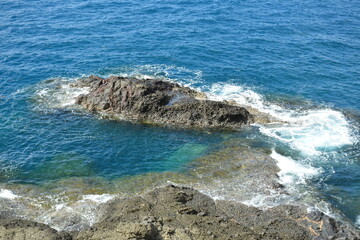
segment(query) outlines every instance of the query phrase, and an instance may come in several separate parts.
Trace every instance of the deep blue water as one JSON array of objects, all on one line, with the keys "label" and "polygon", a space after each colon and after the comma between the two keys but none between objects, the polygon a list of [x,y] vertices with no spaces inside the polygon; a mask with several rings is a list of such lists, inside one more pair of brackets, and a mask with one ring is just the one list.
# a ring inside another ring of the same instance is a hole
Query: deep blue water
[{"label": "deep blue water", "polygon": [[[360,214],[360,147],[356,140],[359,136],[360,100],[360,8],[358,1],[349,0],[309,1],[254,1],[250,0],[240,1],[112,1],[96,0],[87,2],[75,1],[0,1],[0,182],[39,184],[49,181],[74,176],[102,176],[110,179],[123,176],[158,171],[183,171],[187,162],[208,152],[230,134],[156,127],[108,120],[66,109],[51,108],[37,99],[37,92],[44,87],[44,81],[53,78],[76,78],[83,75],[142,74],[167,77],[192,86],[214,92],[214,84],[229,84],[250,89],[269,103],[299,111],[304,108],[331,109],[343,116],[322,113],[316,116],[316,121],[298,132],[292,129],[272,129],[277,138],[262,135],[255,127],[246,137],[256,136],[286,155],[321,170],[321,174],[313,181],[328,200],[337,206],[354,222]],[[289,142],[290,135],[296,139],[305,139],[311,146],[301,141]],[[341,132],[335,131],[340,120],[348,122],[341,125]],[[316,150],[317,154],[306,156],[307,149]],[[339,134],[339,144],[333,144],[335,137]],[[343,129],[348,130],[349,134],[342,137]],[[312,138],[321,134],[321,139]],[[330,137],[330,142],[322,141]]]}]

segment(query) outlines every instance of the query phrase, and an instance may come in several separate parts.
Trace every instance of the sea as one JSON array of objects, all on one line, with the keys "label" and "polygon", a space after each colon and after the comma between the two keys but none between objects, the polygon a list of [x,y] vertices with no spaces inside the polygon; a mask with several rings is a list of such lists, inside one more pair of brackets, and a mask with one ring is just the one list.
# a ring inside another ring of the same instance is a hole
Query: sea
[{"label": "sea", "polygon": [[[200,190],[216,199],[229,199],[265,209],[281,204],[303,204],[352,223],[360,227],[360,6],[357,0],[330,0],[324,1],[296,0],[238,1],[230,0],[112,1],[106,0],[74,1],[53,0],[49,1],[20,0],[12,1],[0,0],[0,215],[19,217],[45,223],[57,229],[77,230],[94,224],[101,214],[99,206],[115,197],[140,193],[163,184],[195,184],[204,176],[193,174],[197,161],[223,148],[229,142],[236,142],[248,151],[265,153],[275,159],[280,170],[278,180],[285,188],[288,194],[272,195],[252,194],[256,189],[247,188],[248,194],[238,190],[243,183],[237,176],[236,169],[231,172],[233,181],[221,185],[221,178],[216,178],[217,184],[202,184]],[[71,82],[90,75],[108,77],[113,75],[165,79],[205,92],[209,99],[220,101],[226,100],[254,108],[279,120],[270,124],[254,124],[235,131],[219,131],[148,125],[127,121],[119,121],[84,111],[74,104],[76,96],[86,93],[87,89],[71,88]],[[217,163],[215,157],[209,164]]]}]

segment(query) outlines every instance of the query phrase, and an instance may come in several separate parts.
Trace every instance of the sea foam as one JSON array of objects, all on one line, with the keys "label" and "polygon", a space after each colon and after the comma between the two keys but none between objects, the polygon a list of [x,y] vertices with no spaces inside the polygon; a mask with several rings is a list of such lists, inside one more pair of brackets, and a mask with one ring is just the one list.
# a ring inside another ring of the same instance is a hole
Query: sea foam
[{"label": "sea foam", "polygon": [[96,203],[105,203],[109,201],[115,197],[115,195],[107,194],[95,195],[91,194],[89,195],[85,195],[83,196],[83,200],[87,200],[92,201]]},{"label": "sea foam", "polygon": [[11,191],[6,189],[1,189],[0,192],[0,198],[3,198],[13,200],[19,197],[19,196],[15,194]]},{"label": "sea foam", "polygon": [[70,84],[75,82],[76,78],[54,78],[41,83],[38,88],[35,95],[38,102],[48,107],[53,108],[62,108],[71,107],[75,105],[76,98],[82,94],[86,94],[90,91],[88,87],[75,87]]},{"label": "sea foam", "polygon": [[356,226],[360,228],[360,215],[358,216],[357,217],[355,221]]},{"label": "sea foam", "polygon": [[37,217],[37,221],[47,224],[57,230],[65,230],[74,231],[91,226],[97,222],[101,216],[103,212],[100,206],[105,203],[116,197],[116,195],[108,194],[91,194],[87,195],[83,195],[81,199],[77,201],[73,202],[62,201],[61,199],[54,199],[57,203],[50,209],[44,212]]},{"label": "sea foam", "polygon": [[314,176],[315,176],[321,172],[320,169],[317,169],[310,166],[307,166],[293,160],[292,158],[284,156],[280,154],[273,150],[271,155],[270,156],[277,161],[277,165],[279,166],[280,170],[278,174],[280,178],[280,183],[285,184],[283,185],[298,184],[305,184],[306,179],[310,178]]},{"label": "sea foam", "polygon": [[239,105],[251,107],[259,111],[270,115],[280,121],[272,124],[254,124],[259,130],[261,134],[271,138],[276,147],[280,144],[288,147],[295,151],[299,158],[294,159],[290,156],[283,155],[273,150],[270,156],[277,161],[277,164],[280,169],[279,176],[279,182],[284,186],[288,195],[280,194],[269,196],[258,195],[242,203],[263,208],[269,207],[284,203],[297,204],[305,204],[327,213],[331,212],[328,202],[323,201],[317,195],[312,185],[307,181],[319,177],[324,170],[318,163],[318,161],[327,161],[327,153],[332,152],[343,146],[354,144],[358,141],[352,131],[352,126],[346,118],[343,113],[327,107],[320,107],[303,109],[302,106],[290,108],[268,101],[260,94],[248,87],[229,84],[214,84],[207,92],[210,99],[218,101],[234,101]]},{"label": "sea foam", "polygon": [[351,126],[345,117],[341,112],[328,108],[304,110],[299,110],[288,109],[273,103],[265,101],[263,96],[257,93],[250,88],[228,84],[213,84],[209,92],[209,98],[215,100],[232,100],[241,105],[249,106],[274,117],[285,123],[279,124],[258,125],[261,133],[276,139],[288,145],[306,155],[316,155],[322,152],[332,150],[338,147],[349,144],[353,144],[356,140],[352,135]]}]

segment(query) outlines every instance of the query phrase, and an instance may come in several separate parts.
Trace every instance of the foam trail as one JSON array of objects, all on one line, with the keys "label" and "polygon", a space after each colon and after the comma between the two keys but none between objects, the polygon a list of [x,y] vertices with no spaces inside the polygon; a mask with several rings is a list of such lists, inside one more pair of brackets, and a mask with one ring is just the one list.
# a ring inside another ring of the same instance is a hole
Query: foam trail
[{"label": "foam trail", "polygon": [[314,155],[319,154],[323,151],[331,150],[334,148],[353,143],[353,139],[351,135],[350,125],[346,120],[342,113],[329,109],[320,109],[318,110],[310,110],[293,117],[292,121],[289,124],[278,127],[266,126],[261,126],[260,131],[265,134],[287,143],[294,148],[308,155]]},{"label": "foam trail", "polygon": [[215,84],[210,88],[209,98],[215,100],[233,100],[240,105],[249,106],[274,117],[288,124],[266,125],[259,125],[260,131],[264,134],[279,140],[289,145],[293,148],[299,150],[306,155],[317,155],[324,151],[328,151],[341,146],[349,144],[353,144],[356,140],[352,135],[350,125],[342,113],[328,108],[320,109],[315,109],[303,111],[288,109],[282,107],[265,101],[261,95],[249,88],[228,84]]},{"label": "foam trail", "polygon": [[19,197],[20,196],[15,195],[12,191],[5,189],[1,189],[0,192],[0,198],[3,198],[13,200]]},{"label": "foam trail", "polygon": [[289,157],[286,157],[280,154],[273,150],[270,156],[277,161],[278,165],[280,169],[279,175],[280,179],[280,183],[285,185],[290,186],[293,184],[305,184],[306,179],[310,178],[319,174],[320,170],[312,167],[303,165],[295,161]]},{"label": "foam trail", "polygon": [[[83,195],[81,200],[74,202],[65,202],[61,201],[56,204],[50,209],[39,216],[37,218],[38,221],[49,225],[55,229],[60,230],[65,230],[74,231],[78,230],[82,228],[91,226],[97,222],[102,213],[101,204],[105,203],[116,197],[116,195],[110,194],[104,194],[94,195],[91,194],[87,195]],[[77,219],[75,223],[72,220]]]},{"label": "foam trail", "polygon": [[92,201],[96,203],[105,203],[109,201],[115,197],[115,195],[107,194],[103,194],[99,195],[85,195],[83,196],[83,200],[87,200]]}]

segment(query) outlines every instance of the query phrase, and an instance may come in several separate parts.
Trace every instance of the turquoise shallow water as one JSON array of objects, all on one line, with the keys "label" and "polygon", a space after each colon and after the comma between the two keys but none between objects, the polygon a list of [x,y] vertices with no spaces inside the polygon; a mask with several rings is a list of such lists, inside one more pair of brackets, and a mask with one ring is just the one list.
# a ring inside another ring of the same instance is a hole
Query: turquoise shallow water
[{"label": "turquoise shallow water", "polygon": [[[230,137],[251,139],[307,167],[316,169],[316,174],[284,170],[287,174],[307,181],[316,186],[326,199],[342,210],[355,223],[360,214],[360,148],[358,143],[360,110],[360,5],[355,1],[330,0],[325,2],[301,1],[195,1],[153,1],[149,2],[129,1],[120,2],[98,0],[89,2],[65,1],[0,1],[0,184],[16,183],[37,185],[71,177],[103,177],[107,179],[158,171],[185,171],[188,162],[211,151],[213,147]],[[202,90],[217,99],[236,99],[239,103],[248,102],[253,106],[291,122],[291,126],[269,127],[255,126],[242,133],[215,133],[140,125],[97,118],[86,113],[49,104],[48,99],[55,94],[44,91],[51,86],[45,80],[59,78],[67,80],[90,74],[105,76],[113,74],[165,77]]]}]

